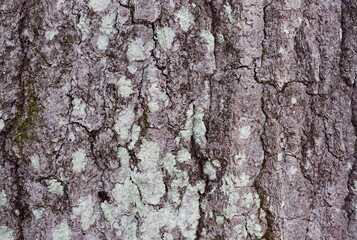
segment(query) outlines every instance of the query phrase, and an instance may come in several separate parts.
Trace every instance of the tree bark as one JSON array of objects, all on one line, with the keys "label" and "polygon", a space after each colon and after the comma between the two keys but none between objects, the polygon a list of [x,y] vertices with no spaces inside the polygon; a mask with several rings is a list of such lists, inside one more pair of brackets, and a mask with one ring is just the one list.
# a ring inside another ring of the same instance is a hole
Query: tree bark
[{"label": "tree bark", "polygon": [[82,239],[92,240],[101,239],[226,240],[241,239],[357,239],[357,141],[357,2],[352,0],[272,0],[268,1],[248,0],[81,0],[75,1],[53,0],[0,0],[0,76],[0,239],[50,239],[59,240]]}]

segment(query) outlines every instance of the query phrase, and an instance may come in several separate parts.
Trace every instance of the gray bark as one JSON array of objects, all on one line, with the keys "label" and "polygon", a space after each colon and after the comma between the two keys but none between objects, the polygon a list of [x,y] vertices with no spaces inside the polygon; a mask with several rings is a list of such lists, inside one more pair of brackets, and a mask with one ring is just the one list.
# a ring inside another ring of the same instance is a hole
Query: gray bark
[{"label": "gray bark", "polygon": [[357,167],[356,163],[357,95],[357,2],[352,0],[273,0],[269,1],[247,0],[210,0],[203,1],[171,0],[81,0],[75,1],[53,0],[0,0],[0,76],[0,239],[51,239],[58,240],[81,239],[161,239],[165,240],[182,239],[266,239],[357,239]]}]

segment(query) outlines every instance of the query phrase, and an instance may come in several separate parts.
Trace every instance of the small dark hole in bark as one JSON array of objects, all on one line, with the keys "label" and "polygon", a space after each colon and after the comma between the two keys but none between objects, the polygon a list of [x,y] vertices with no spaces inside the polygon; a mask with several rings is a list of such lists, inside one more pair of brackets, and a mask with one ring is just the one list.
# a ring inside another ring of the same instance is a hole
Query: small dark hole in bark
[{"label": "small dark hole in bark", "polygon": [[99,191],[98,194],[99,199],[100,197],[101,202],[108,201],[110,200],[110,198],[107,193],[108,192],[103,191]]}]

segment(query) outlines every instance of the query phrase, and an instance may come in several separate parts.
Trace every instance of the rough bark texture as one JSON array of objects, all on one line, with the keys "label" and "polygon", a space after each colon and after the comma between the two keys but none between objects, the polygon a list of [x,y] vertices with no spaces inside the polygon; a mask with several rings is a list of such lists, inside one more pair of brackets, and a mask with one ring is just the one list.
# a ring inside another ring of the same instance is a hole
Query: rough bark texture
[{"label": "rough bark texture", "polygon": [[208,0],[204,1],[172,0],[0,0],[0,145],[0,239],[51,239],[58,240],[81,239],[164,239],[211,240],[262,239],[357,239],[357,166],[356,162],[357,96],[357,2],[353,0]]}]

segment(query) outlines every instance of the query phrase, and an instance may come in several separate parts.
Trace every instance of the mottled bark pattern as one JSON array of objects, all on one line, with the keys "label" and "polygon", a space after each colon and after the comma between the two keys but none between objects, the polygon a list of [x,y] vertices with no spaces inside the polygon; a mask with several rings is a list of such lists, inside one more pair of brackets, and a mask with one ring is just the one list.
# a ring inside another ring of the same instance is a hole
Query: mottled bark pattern
[{"label": "mottled bark pattern", "polygon": [[60,240],[81,239],[165,240],[310,239],[357,239],[357,18],[357,2],[352,0],[269,0],[160,0],[0,0],[0,228],[0,239]]}]

